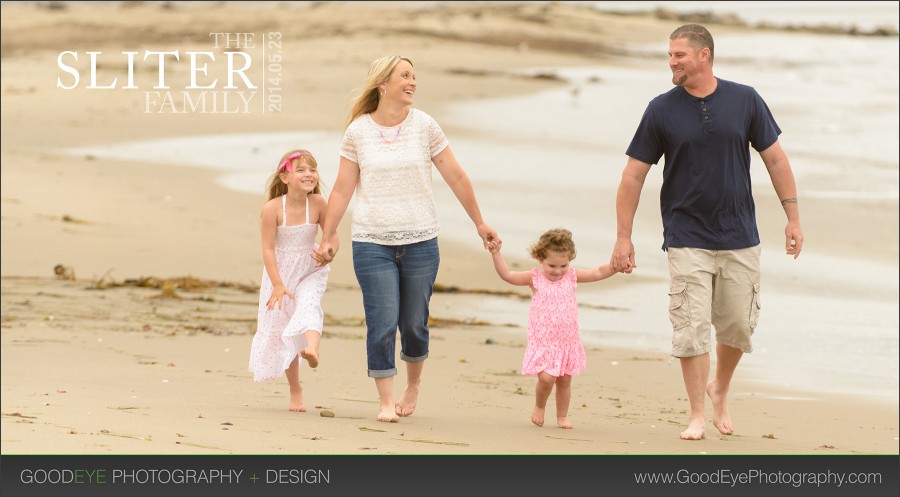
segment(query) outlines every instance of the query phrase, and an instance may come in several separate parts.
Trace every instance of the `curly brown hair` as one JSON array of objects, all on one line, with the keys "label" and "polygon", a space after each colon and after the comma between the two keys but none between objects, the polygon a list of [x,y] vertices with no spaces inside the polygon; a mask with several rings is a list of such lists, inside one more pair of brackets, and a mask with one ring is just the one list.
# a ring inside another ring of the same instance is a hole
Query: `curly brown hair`
[{"label": "curly brown hair", "polygon": [[529,251],[531,256],[538,261],[543,261],[547,256],[548,251],[560,252],[568,255],[569,260],[576,258],[576,250],[574,242],[572,238],[572,234],[569,230],[561,228],[557,228],[549,230],[542,234],[538,240],[530,246]]}]

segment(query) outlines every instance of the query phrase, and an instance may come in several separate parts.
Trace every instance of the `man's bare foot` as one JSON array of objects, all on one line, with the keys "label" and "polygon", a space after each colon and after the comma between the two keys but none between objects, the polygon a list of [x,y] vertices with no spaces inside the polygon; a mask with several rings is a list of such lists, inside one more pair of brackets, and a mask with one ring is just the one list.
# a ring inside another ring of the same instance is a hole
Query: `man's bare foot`
[{"label": "man's bare foot", "polygon": [[296,391],[291,391],[291,398],[289,408],[290,411],[297,412],[307,412],[303,402],[301,389]]},{"label": "man's bare foot", "polygon": [[397,423],[399,420],[399,416],[389,407],[382,407],[377,417],[377,421],[384,422]]},{"label": "man's bare foot", "polygon": [[700,440],[705,438],[705,418],[695,418],[690,421],[688,428],[680,433],[680,438],[683,440]]},{"label": "man's bare foot", "polygon": [[538,426],[543,426],[544,422],[544,413],[545,409],[535,406],[533,410],[531,419],[534,424]]},{"label": "man's bare foot", "polygon": [[300,354],[302,358],[306,360],[311,368],[317,368],[319,361],[318,356],[318,352],[308,348],[301,350]]},{"label": "man's bare foot", "polygon": [[417,398],[419,391],[419,386],[408,386],[400,400],[395,404],[395,413],[400,416],[406,417],[412,415],[416,408]]},{"label": "man's bare foot", "polygon": [[733,433],[733,424],[728,411],[727,402],[727,391],[722,391],[717,388],[717,382],[713,380],[707,384],[706,391],[712,402],[714,410],[712,420],[714,426],[718,429],[721,434],[730,435]]},{"label": "man's bare foot", "polygon": [[567,417],[557,417],[558,427],[565,429],[572,429],[573,427],[571,423],[567,420]]}]

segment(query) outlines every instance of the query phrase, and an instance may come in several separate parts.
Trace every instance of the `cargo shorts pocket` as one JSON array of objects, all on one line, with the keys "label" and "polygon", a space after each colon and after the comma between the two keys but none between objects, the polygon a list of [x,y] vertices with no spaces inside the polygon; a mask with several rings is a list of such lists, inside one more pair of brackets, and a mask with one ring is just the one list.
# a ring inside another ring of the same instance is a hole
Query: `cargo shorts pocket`
[{"label": "cargo shorts pocket", "polygon": [[760,284],[757,283],[753,285],[752,299],[750,307],[749,320],[749,324],[752,331],[757,326],[761,307],[760,294]]},{"label": "cargo shorts pocket", "polygon": [[691,324],[689,309],[689,303],[687,293],[687,283],[683,280],[674,280],[671,284],[669,295],[669,317],[674,330],[678,330],[687,327]]}]

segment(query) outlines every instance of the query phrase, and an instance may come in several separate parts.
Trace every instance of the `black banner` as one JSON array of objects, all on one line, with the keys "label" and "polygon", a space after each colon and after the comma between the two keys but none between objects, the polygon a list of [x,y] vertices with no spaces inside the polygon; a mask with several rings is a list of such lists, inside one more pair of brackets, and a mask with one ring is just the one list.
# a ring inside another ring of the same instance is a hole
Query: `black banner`
[{"label": "black banner", "polygon": [[513,456],[473,455],[447,456],[372,455],[248,456],[182,456],[118,455],[112,456],[4,455],[0,457],[0,481],[3,496],[167,496],[340,496],[355,495],[397,497],[482,495],[520,497],[557,495],[574,496],[739,496],[780,495],[813,496],[897,496],[900,455],[821,456],[717,456],[599,455],[577,456],[532,455]]}]

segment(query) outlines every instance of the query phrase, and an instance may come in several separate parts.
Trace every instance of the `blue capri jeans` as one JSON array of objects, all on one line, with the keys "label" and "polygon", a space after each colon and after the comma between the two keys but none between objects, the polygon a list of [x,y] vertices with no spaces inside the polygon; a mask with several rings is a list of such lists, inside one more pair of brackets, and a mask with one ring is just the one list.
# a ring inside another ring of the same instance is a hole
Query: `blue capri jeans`
[{"label": "blue capri jeans", "polygon": [[429,335],[428,320],[430,299],[438,270],[440,259],[437,238],[412,244],[392,246],[353,241],[352,246],[354,270],[362,291],[367,329],[366,345],[367,349],[368,377],[383,378],[396,375],[395,358],[396,333],[399,326],[401,347],[401,360],[412,363],[422,362],[428,357]]}]

